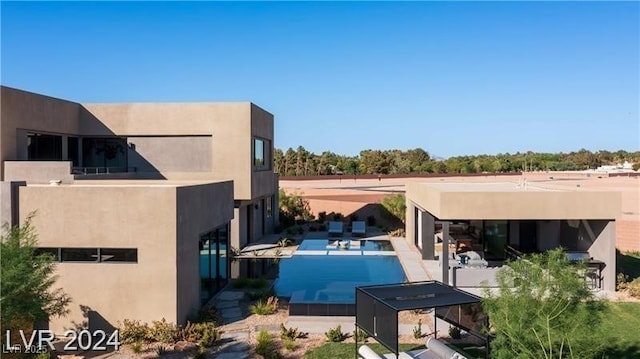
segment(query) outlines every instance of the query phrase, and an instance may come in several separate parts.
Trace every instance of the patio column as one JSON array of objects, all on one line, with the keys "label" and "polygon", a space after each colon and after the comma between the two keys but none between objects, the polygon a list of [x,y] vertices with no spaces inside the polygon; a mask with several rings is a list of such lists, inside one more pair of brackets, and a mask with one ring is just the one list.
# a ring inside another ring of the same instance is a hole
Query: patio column
[{"label": "patio column", "polygon": [[420,221],[420,230],[419,228],[422,251],[421,249],[422,259],[425,260],[433,260],[435,257],[435,245],[434,241],[435,225],[435,218],[431,214],[427,212],[419,211]]},{"label": "patio column", "polygon": [[449,285],[449,222],[444,221],[446,222],[442,222],[443,237],[442,248],[442,283]]}]

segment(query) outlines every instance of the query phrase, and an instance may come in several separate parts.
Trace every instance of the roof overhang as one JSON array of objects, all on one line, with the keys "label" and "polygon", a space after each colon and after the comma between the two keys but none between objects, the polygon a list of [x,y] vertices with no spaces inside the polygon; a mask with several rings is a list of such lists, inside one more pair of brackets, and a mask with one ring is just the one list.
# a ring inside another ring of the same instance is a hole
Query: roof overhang
[{"label": "roof overhang", "polygon": [[409,182],[407,186],[406,193],[407,201],[427,211],[440,220],[562,220],[570,219],[581,220],[611,220],[621,216],[621,192],[591,191],[577,188],[576,190],[548,190],[525,185],[519,186],[513,183],[413,183]]}]

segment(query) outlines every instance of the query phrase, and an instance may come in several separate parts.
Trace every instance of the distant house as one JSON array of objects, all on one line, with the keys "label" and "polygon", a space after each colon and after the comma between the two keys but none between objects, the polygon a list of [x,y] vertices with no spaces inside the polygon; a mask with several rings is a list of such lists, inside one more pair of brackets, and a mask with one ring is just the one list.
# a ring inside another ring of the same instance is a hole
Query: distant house
[{"label": "distant house", "polygon": [[0,173],[1,221],[13,224],[21,223],[31,211],[38,211],[33,221],[38,232],[40,250],[52,253],[59,260],[57,285],[63,287],[73,299],[70,316],[50,322],[51,328],[58,331],[89,319],[89,325],[100,323],[114,325],[118,321],[127,318],[150,322],[163,318],[181,324],[230,279],[247,269],[229,261],[230,247],[240,248],[272,231],[277,222],[277,177],[272,168],[274,116],[252,103],[169,103],[81,104],[2,86]]}]

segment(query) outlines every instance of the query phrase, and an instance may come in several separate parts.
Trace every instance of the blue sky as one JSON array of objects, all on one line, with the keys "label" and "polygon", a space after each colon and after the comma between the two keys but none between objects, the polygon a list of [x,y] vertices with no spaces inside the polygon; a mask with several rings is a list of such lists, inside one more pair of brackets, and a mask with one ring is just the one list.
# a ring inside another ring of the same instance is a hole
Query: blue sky
[{"label": "blue sky", "polygon": [[640,2],[233,2],[1,2],[1,84],[79,102],[252,101],[275,115],[275,147],[284,148],[302,146],[317,153],[327,150],[353,156],[363,149],[405,149],[421,147],[436,156],[533,151],[548,151],[640,149]]}]

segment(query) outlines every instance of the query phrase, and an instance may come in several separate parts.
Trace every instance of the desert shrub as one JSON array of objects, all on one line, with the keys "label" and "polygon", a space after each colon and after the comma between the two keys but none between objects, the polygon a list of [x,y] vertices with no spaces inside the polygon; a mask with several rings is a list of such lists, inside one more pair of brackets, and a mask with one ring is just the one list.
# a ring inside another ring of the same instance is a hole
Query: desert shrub
[{"label": "desert shrub", "polygon": [[339,221],[343,219],[344,217],[341,213],[337,212],[339,213],[333,213],[333,220],[335,221]]},{"label": "desert shrub", "polygon": [[353,335],[355,339],[359,342],[365,342],[369,336],[366,332],[359,328],[356,328],[354,331]]},{"label": "desert shrub", "polygon": [[[140,342],[134,342],[131,346],[132,351],[136,354],[142,353],[143,351],[143,344]],[[122,340],[122,337],[121,338]]]},{"label": "desert shrub", "polygon": [[289,246],[293,244],[293,241],[290,239],[286,237],[283,237],[279,239],[277,243],[279,247],[285,247]]},{"label": "desert shrub", "polygon": [[293,340],[306,337],[308,333],[300,332],[297,327],[285,328],[284,324],[280,324],[280,338],[283,339],[288,339]]},{"label": "desert shrub", "polygon": [[147,325],[141,323],[137,320],[124,319],[119,328],[119,333],[121,342],[126,344],[133,343],[143,342],[149,340],[149,329]]},{"label": "desert shrub", "polygon": [[368,227],[369,226],[375,226],[376,224],[376,217],[372,215],[368,215],[366,219]]},{"label": "desert shrub", "polygon": [[423,335],[422,330],[422,323],[420,318],[418,321],[418,323],[413,329],[413,335],[415,339],[420,339],[422,336]]},{"label": "desert shrub", "polygon": [[249,306],[250,311],[254,314],[259,315],[268,315],[272,314],[276,312],[278,307],[278,298],[273,296],[269,296],[266,300],[260,299],[254,304]]},{"label": "desert shrub", "polygon": [[461,337],[461,332],[459,328],[455,326],[451,326],[449,329],[449,336],[453,339],[460,339]]},{"label": "desert shrub", "polygon": [[151,326],[148,331],[149,333],[149,338],[155,341],[168,344],[174,343],[179,336],[179,331],[176,325],[172,323],[168,322],[164,318],[159,321],[153,321]]},{"label": "desert shrub", "polygon": [[211,346],[220,339],[221,335],[218,329],[216,329],[214,322],[195,323],[187,322],[184,328],[181,329],[180,334],[181,339],[189,342],[198,343],[202,347],[207,347]]},{"label": "desert shrub", "polygon": [[329,329],[325,334],[326,337],[329,342],[342,342],[345,338],[345,334],[343,333],[340,325],[337,325],[339,326]]},{"label": "desert shrub", "polygon": [[404,228],[398,228],[398,229],[388,232],[388,236],[391,237],[403,237],[405,236],[405,232]]},{"label": "desert shrub", "polygon": [[286,350],[290,351],[294,351],[297,349],[297,345],[294,340],[289,338],[285,338],[284,340],[283,338],[283,345]]},{"label": "desert shrub", "polygon": [[627,281],[629,278],[621,273],[618,276],[618,289],[627,293],[631,296],[636,298],[640,298],[640,277],[636,278],[632,281]]},{"label": "desert shrub", "polygon": [[319,223],[323,223],[325,222],[327,218],[327,214],[326,211],[322,211],[318,213],[318,221]]},{"label": "desert shrub", "polygon": [[266,359],[266,358],[273,359],[283,357],[278,353],[276,352],[275,348],[275,344],[273,339],[269,333],[265,330],[261,330],[257,336],[257,344],[255,349],[255,353],[262,356]]}]

